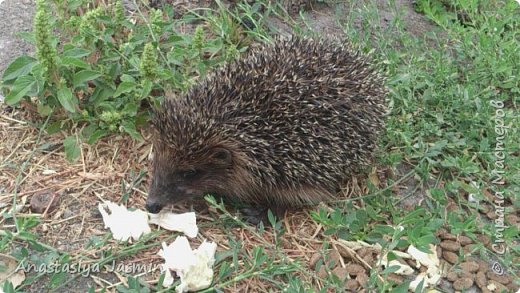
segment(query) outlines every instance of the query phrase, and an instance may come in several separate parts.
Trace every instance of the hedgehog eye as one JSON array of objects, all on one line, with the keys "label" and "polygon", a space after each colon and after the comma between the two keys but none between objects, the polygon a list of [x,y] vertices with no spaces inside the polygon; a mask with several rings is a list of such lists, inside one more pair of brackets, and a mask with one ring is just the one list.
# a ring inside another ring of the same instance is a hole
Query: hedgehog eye
[{"label": "hedgehog eye", "polygon": [[217,148],[213,154],[213,158],[222,162],[226,163],[230,163],[232,159],[231,153],[229,150],[222,148]]},{"label": "hedgehog eye", "polygon": [[182,172],[182,175],[184,179],[192,179],[197,175],[197,171],[194,169],[190,169],[192,170],[189,170]]}]

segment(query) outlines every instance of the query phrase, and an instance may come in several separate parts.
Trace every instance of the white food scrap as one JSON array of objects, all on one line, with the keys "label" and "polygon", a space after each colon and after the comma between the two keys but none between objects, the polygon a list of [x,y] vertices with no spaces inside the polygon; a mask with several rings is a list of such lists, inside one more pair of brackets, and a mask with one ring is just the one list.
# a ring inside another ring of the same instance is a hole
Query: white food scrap
[{"label": "white food scrap", "polygon": [[18,261],[14,258],[8,255],[0,254],[0,293],[4,293],[3,288],[6,282],[9,281],[13,287],[15,289],[22,284],[25,279],[25,270],[18,268],[19,266]]},{"label": "white food scrap", "polygon": [[162,247],[158,254],[166,260],[162,267],[165,271],[166,277],[164,281],[163,286],[167,287],[173,285],[173,279],[170,270],[175,271],[180,278],[181,282],[176,288],[176,292],[184,292],[201,290],[210,286],[213,278],[213,273],[214,255],[217,247],[215,243],[204,241],[197,249],[192,250],[186,237],[179,236],[169,245],[163,242]]},{"label": "white food scrap", "polygon": [[187,237],[193,238],[197,236],[198,232],[198,228],[196,224],[196,216],[194,212],[190,212],[181,214],[176,214],[169,212],[162,212],[158,214],[149,214],[150,218],[149,223],[155,224],[163,228],[168,230],[173,231],[183,232]]},{"label": "white food scrap", "polygon": [[98,208],[103,218],[105,228],[109,228],[111,230],[114,239],[122,241],[131,240],[137,240],[140,236],[152,232],[148,224],[148,216],[146,212],[140,210],[130,211],[125,207],[116,204],[112,202],[106,202],[104,203],[99,203]]},{"label": "white food scrap", "polygon": [[428,268],[426,271],[418,275],[415,280],[411,282],[409,288],[415,291],[420,282],[424,280],[423,286],[424,288],[436,285],[439,281],[442,273],[440,267],[440,262],[437,253],[436,246],[430,244],[429,248],[431,252],[427,253],[421,251],[412,245],[408,247],[407,252],[412,258],[416,260],[417,266],[418,268],[422,265]]},{"label": "white food scrap", "polygon": [[380,264],[386,268],[389,267],[396,266],[399,268],[393,273],[397,274],[402,275],[410,275],[414,273],[414,270],[409,266],[398,261],[399,260],[394,260],[388,261],[388,254],[384,254],[382,258]]}]

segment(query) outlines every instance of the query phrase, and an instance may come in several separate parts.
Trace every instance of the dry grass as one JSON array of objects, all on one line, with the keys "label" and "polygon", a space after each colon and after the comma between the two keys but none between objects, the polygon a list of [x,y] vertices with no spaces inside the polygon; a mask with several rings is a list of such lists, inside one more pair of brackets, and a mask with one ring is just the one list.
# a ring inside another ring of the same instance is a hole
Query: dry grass
[{"label": "dry grass", "polygon": [[[127,137],[111,137],[103,139],[94,145],[82,144],[80,159],[74,163],[68,162],[65,158],[62,142],[67,133],[59,133],[51,135],[43,133],[39,139],[39,130],[26,122],[19,110],[3,106],[0,111],[0,136],[4,138],[0,147],[0,211],[5,212],[11,208],[15,197],[18,211],[17,217],[36,216],[31,212],[30,203],[32,196],[45,193],[59,197],[59,204],[56,209],[36,215],[42,222],[32,229],[39,237],[38,241],[44,243],[60,252],[68,253],[72,260],[91,262],[101,258],[101,250],[113,249],[115,252],[123,247],[115,241],[107,239],[105,246],[96,248],[86,246],[94,235],[101,237],[107,234],[97,208],[98,203],[105,201],[120,202],[125,185],[129,196],[125,204],[129,207],[143,209],[146,197],[149,175],[133,187],[140,171],[148,172],[151,146],[145,133],[145,142],[136,142]],[[289,211],[282,220],[286,231],[280,238],[280,252],[291,261],[298,261],[304,264],[308,264],[312,256],[322,248],[324,241],[333,241],[330,237],[323,235],[323,227],[311,218],[308,210]],[[218,252],[233,249],[229,242],[230,238],[242,243],[242,248],[246,255],[253,251],[254,246],[271,247],[275,241],[274,235],[270,229],[260,232],[254,227],[241,228],[240,226],[225,228],[217,224],[222,214],[213,208],[206,208],[197,214],[200,232],[193,245],[198,245],[204,238],[218,243]],[[160,264],[160,258],[156,254],[162,241],[172,242],[171,233],[160,233],[149,246],[121,259],[128,264]],[[272,285],[258,278],[249,278],[232,284],[225,288],[231,290],[268,290]],[[90,276],[96,284],[109,288],[126,283],[126,278],[116,273],[115,277],[108,278],[95,274]],[[342,192],[345,197],[355,194],[366,193],[368,189],[360,185],[358,180],[354,180]],[[300,276],[303,282],[319,288],[323,286],[312,270]],[[142,278],[152,283],[157,281],[159,274],[157,271]],[[11,220],[1,219],[1,225],[9,229],[15,229]],[[174,211],[186,211],[189,207],[174,207]]]}]

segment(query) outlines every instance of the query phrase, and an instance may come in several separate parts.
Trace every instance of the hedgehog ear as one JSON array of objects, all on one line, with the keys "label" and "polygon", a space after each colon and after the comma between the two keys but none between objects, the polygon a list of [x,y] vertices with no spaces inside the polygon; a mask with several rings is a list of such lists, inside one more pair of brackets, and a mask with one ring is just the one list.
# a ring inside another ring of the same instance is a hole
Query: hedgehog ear
[{"label": "hedgehog ear", "polygon": [[232,156],[230,151],[227,149],[220,147],[214,149],[211,158],[220,163],[225,164],[231,164],[232,160]]}]

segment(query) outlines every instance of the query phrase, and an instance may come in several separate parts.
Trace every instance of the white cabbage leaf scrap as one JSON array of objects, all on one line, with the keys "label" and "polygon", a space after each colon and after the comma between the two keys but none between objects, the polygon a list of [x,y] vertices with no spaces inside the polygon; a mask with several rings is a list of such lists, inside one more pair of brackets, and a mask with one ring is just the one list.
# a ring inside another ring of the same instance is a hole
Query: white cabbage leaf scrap
[{"label": "white cabbage leaf scrap", "polygon": [[[397,274],[402,275],[412,275],[414,272],[413,268],[412,268],[408,265],[402,263],[395,259],[394,260],[388,261],[388,254],[384,254],[382,258],[381,257],[380,265],[384,266],[386,268],[394,266],[396,266],[399,268],[393,273]],[[397,251],[391,251],[398,256],[404,258],[402,257],[406,258],[407,257],[401,253],[403,252]]]},{"label": "white cabbage leaf scrap", "polygon": [[[430,254],[421,251],[412,245],[408,247],[407,252],[393,251],[391,252],[402,258],[415,260],[417,270],[422,266],[426,266],[427,270],[418,274],[414,280],[410,283],[409,288],[413,291],[415,291],[418,285],[423,282],[423,288],[433,287],[438,283],[441,278],[441,273],[440,262],[436,252],[436,247],[430,244],[429,248],[431,252]],[[415,273],[414,269],[410,266],[402,263],[396,260],[388,261],[387,254],[384,254],[379,261],[379,265],[383,265],[385,267],[397,266],[398,268],[394,273],[401,275],[411,275]]]},{"label": "white cabbage leaf scrap", "polygon": [[211,285],[213,277],[213,265],[215,261],[214,256],[217,247],[215,243],[204,241],[197,249],[192,250],[186,236],[179,236],[169,245],[163,242],[162,247],[158,254],[166,261],[161,267],[165,274],[165,279],[163,283],[164,288],[172,285],[174,280],[171,274],[171,270],[175,271],[176,275],[180,277],[181,282],[176,288],[176,292],[181,292],[196,291],[207,288]]},{"label": "white cabbage leaf scrap", "polygon": [[150,218],[149,223],[155,224],[165,229],[172,231],[176,231],[184,233],[187,237],[193,238],[197,236],[198,232],[198,228],[196,224],[196,217],[195,212],[191,212],[180,214],[176,214],[169,212],[162,212],[157,214],[149,214]]},{"label": "white cabbage leaf scrap", "polygon": [[162,212],[158,214],[153,214],[140,210],[129,211],[126,207],[112,202],[107,201],[103,203],[99,203],[98,208],[102,216],[106,228],[111,230],[114,239],[122,241],[131,240],[137,240],[140,236],[152,232],[149,223],[157,225],[170,231],[176,231],[181,232],[191,238],[197,237],[198,232],[198,228],[196,224],[196,216],[194,212],[190,212],[181,214],[176,214],[169,212]]},{"label": "white cabbage leaf scrap", "polygon": [[99,203],[98,208],[103,218],[105,228],[109,228],[111,231],[114,239],[122,241],[131,240],[137,240],[140,236],[152,232],[148,224],[148,215],[146,212],[139,210],[130,211],[125,207],[112,202],[106,202],[104,203]]},{"label": "white cabbage leaf scrap", "polygon": [[410,283],[409,288],[415,291],[418,285],[424,280],[423,286],[424,288],[432,286],[433,287],[438,283],[441,278],[442,272],[441,273],[440,262],[437,253],[436,246],[430,244],[429,248],[432,253],[426,253],[418,249],[412,245],[408,247],[407,251],[410,256],[415,259],[417,264],[417,268],[420,268],[421,264],[427,268],[426,272],[423,272],[418,275],[415,280]]}]

